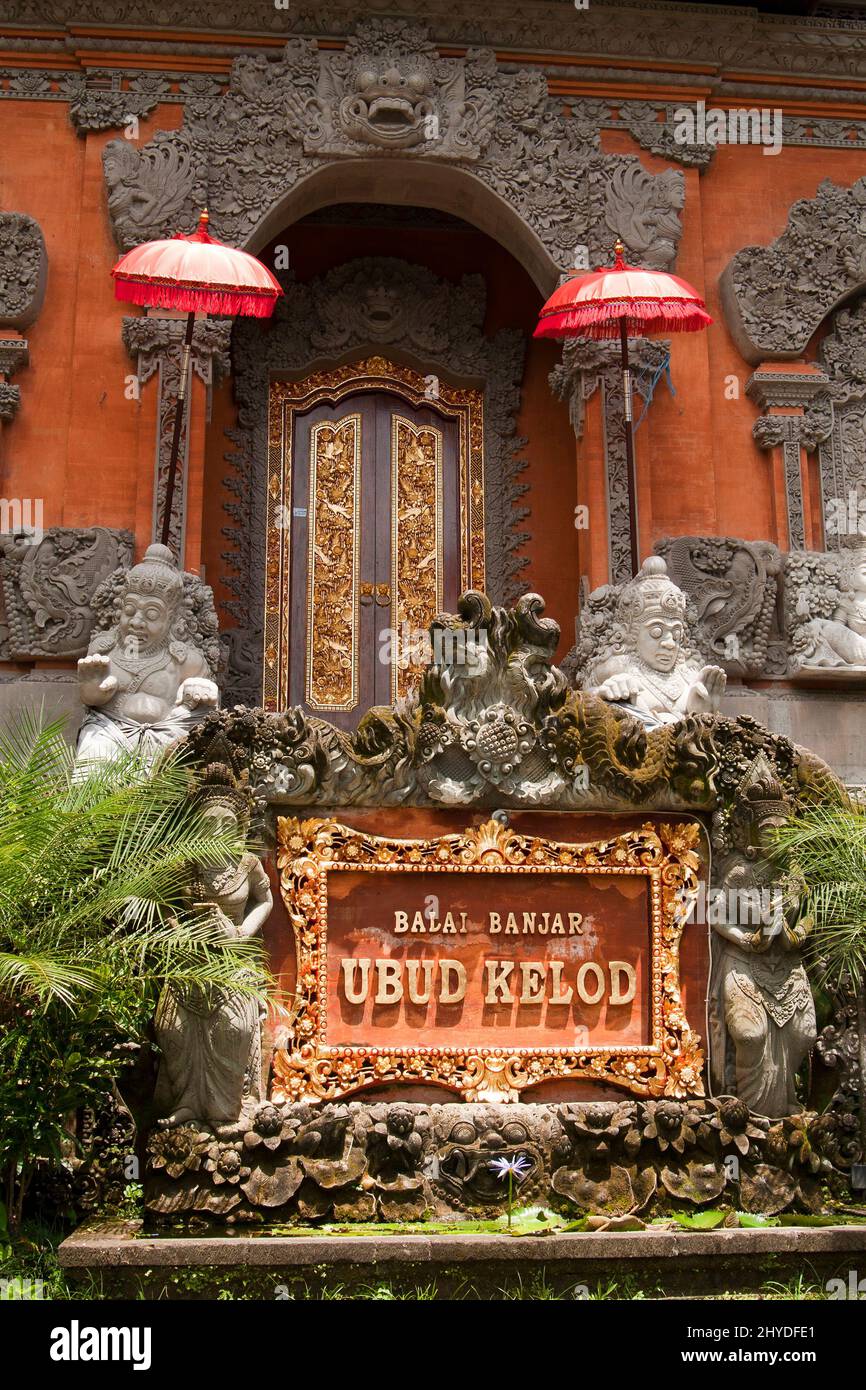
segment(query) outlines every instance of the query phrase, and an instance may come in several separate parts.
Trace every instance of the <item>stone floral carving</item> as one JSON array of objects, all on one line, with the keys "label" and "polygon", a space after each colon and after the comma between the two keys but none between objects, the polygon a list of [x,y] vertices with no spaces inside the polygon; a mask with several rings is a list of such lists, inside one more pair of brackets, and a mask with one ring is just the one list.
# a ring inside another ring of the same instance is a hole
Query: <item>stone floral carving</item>
[{"label": "stone floral carving", "polygon": [[217,625],[212,593],[195,575],[182,575],[169,549],[160,545],[149,546],[143,560],[131,569],[115,571],[98,589],[92,600],[98,623],[86,655],[78,663],[80,699],[88,708],[78,739],[78,759],[81,764],[111,758],[117,749],[137,749],[150,759],[162,748],[184,736],[219,699],[214,677],[217,663]]},{"label": "stone floral carving", "polygon": [[[254,1130],[242,1137],[220,1137],[211,1125],[193,1124],[152,1132],[148,1145],[145,1198],[149,1212],[166,1223],[195,1211],[235,1224],[269,1221],[300,1223],[330,1217],[343,1221],[416,1220],[427,1214],[440,1218],[495,1217],[504,1212],[509,1188],[490,1164],[498,1157],[525,1159],[513,1185],[515,1203],[536,1202],[573,1218],[640,1214],[643,1223],[686,1204],[772,1214],[785,1209],[816,1211],[826,1209],[824,1192],[845,1193],[845,1169],[834,1158],[846,1134],[841,1117],[808,1113],[772,1126],[728,1096],[691,1103],[678,1123],[672,1103],[596,1102],[589,1105],[519,1104],[504,1106],[399,1102],[267,1106],[276,1115],[253,1123],[280,1135],[274,1149],[254,1144]],[[665,1105],[667,1132],[682,1138],[682,1148],[643,1134]],[[734,1153],[739,1160],[738,1180],[731,1180],[725,1158]]]},{"label": "stone floral carving", "polygon": [[[743,910],[720,921],[713,918],[713,961],[709,1000],[712,1075],[717,1089],[739,1097],[740,1106],[771,1117],[789,1115],[801,1108],[795,1085],[797,1072],[816,1039],[815,1007],[800,952],[812,926],[809,919],[799,918],[796,884],[783,878],[767,855],[767,838],[774,827],[783,824],[791,808],[767,759],[760,755],[742,781],[733,814],[733,850],[717,866],[716,877],[729,902],[743,904]],[[747,893],[757,897],[753,920],[749,921],[745,906]]]},{"label": "stone floral carving", "polygon": [[737,347],[746,360],[756,364],[767,359],[791,359],[803,357],[808,342],[826,315],[844,298],[866,282],[866,253],[863,248],[863,221],[866,210],[866,177],[845,188],[824,179],[813,199],[799,200],[792,205],[785,230],[769,247],[747,246],[737,253],[721,276],[722,300],[728,324]]},{"label": "stone floral carving", "polygon": [[810,552],[788,555],[786,562],[786,614],[790,640],[790,669],[797,674],[866,675],[866,552],[865,548],[840,550],[833,554]]},{"label": "stone floral carving", "polygon": [[[590,597],[591,613],[580,621],[592,634],[579,643],[579,672],[587,689],[603,699],[621,704],[650,724],[676,721],[686,715],[716,711],[725,687],[725,672],[717,665],[703,664],[687,642],[687,594],[668,578],[665,561],[660,557],[649,557],[636,577],[621,587],[615,596],[608,588]],[[612,604],[613,625],[601,627],[599,609],[603,607],[610,616]]]},{"label": "stone floral carving", "polygon": [[[189,103],[181,130],[161,133],[140,149],[121,139],[109,143],[103,153],[109,208],[118,242],[124,249],[191,221],[195,207],[206,201],[220,234],[231,243],[246,244],[265,210],[276,203],[293,183],[330,162],[361,156],[454,165],[506,201],[535,234],[555,266],[570,266],[575,243],[587,244],[598,258],[617,231],[627,244],[631,259],[662,268],[670,265],[677,245],[684,184],[679,171],[649,174],[634,156],[608,155],[584,142],[579,123],[562,116],[560,101],[549,96],[541,69],[500,70],[491,49],[470,47],[463,57],[440,57],[426,30],[405,20],[363,20],[342,50],[319,49],[315,39],[292,38],[277,60],[261,55],[237,57],[226,95]],[[526,176],[536,166],[545,170],[544,179]]]},{"label": "stone floral carving", "polygon": [[41,311],[47,280],[47,254],[43,235],[39,224],[26,214],[14,212],[1,212],[0,217],[0,263],[4,267],[0,280],[0,328],[22,329],[33,323]]},{"label": "stone floral carving", "polygon": [[101,527],[85,528],[51,527],[35,545],[28,537],[0,536],[0,576],[8,636],[0,640],[0,659],[24,661],[48,657],[77,657],[86,653],[94,618],[91,601],[98,586],[120,566],[130,566],[133,553],[133,534]]},{"label": "stone floral carving", "polygon": [[782,556],[777,547],[768,542],[748,542],[726,537],[685,536],[658,542],[654,550],[664,558],[672,581],[688,595],[696,614],[695,639],[707,659],[721,665],[728,674],[761,676],[785,673],[787,654],[778,618]]},{"label": "stone floral carving", "polygon": [[[212,1124],[221,1137],[241,1137],[261,1096],[261,1007],[256,996],[239,991],[180,990],[168,985],[159,1000],[153,1029],[161,1055],[154,1102],[160,1128],[167,1129],[192,1122]],[[192,866],[187,897],[190,905],[230,939],[246,940],[260,932],[274,904],[267,875],[256,855],[247,853],[221,864]],[[226,764],[213,763],[204,771],[195,795],[204,818],[215,830],[247,831],[250,804],[248,790]],[[240,1172],[239,1161],[216,1159],[214,1182],[227,1181]],[[270,1148],[267,1132],[262,1141]]]}]

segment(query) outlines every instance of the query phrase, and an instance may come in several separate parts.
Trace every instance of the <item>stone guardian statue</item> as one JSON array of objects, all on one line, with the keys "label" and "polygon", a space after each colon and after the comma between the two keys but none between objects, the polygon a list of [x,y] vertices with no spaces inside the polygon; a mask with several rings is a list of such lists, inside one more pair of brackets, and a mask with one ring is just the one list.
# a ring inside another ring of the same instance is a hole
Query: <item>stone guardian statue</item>
[{"label": "stone guardian statue", "polygon": [[687,624],[688,596],[668,577],[666,563],[659,555],[646,559],[636,577],[623,585],[615,602],[613,626],[604,635],[587,672],[586,688],[603,699],[623,705],[649,725],[675,721],[691,713],[717,712],[726,685],[726,673],[716,665],[703,664],[691,649]]},{"label": "stone guardian statue", "polygon": [[167,546],[150,545],[142,561],[127,571],[120,570],[102,584],[93,599],[99,625],[91,639],[87,655],[78,661],[79,691],[88,711],[78,737],[77,757],[80,765],[108,760],[119,750],[140,751],[152,762],[161,750],[181,738],[218,702],[219,693],[214,678],[217,655],[217,624],[211,591],[194,575],[183,576]]}]

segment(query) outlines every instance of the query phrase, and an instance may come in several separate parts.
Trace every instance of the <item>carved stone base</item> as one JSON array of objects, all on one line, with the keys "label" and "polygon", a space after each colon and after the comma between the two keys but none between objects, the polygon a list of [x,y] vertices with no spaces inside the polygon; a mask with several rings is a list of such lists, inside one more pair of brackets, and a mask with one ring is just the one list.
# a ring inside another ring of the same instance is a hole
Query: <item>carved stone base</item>
[{"label": "carved stone base", "polygon": [[508,1209],[508,1176],[499,1160],[517,1164],[512,1176],[513,1207],[539,1206],[574,1218],[635,1216],[644,1221],[668,1213],[710,1208],[775,1215],[785,1210],[820,1212],[850,1198],[848,1170],[856,1151],[856,1137],[846,1127],[849,1116],[807,1113],[774,1122],[751,1115],[740,1101],[727,1097],[693,1103],[600,1101],[566,1105],[543,1104],[481,1105],[390,1102],[329,1105],[260,1105],[249,1129],[220,1138],[207,1126],[187,1125],[150,1134],[144,1194],[148,1211],[160,1224],[212,1217],[234,1224],[307,1223],[316,1220],[383,1222],[498,1216]]}]

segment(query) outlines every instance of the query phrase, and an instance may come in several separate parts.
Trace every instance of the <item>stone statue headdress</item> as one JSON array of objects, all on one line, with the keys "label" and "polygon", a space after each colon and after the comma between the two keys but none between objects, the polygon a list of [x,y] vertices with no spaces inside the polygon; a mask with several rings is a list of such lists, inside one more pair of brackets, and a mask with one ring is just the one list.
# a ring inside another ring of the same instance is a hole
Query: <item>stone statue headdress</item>
[{"label": "stone statue headdress", "polygon": [[734,844],[745,849],[748,858],[755,857],[757,850],[751,847],[762,826],[780,825],[786,821],[792,808],[785,794],[785,789],[777,773],[764,753],[760,751],[752,761],[736,790],[730,817]]},{"label": "stone statue headdress", "polygon": [[252,796],[247,773],[235,774],[227,763],[215,762],[207,765],[200,774],[194,796],[196,804],[203,808],[216,805],[223,806],[230,810],[236,816],[241,827],[246,828],[249,822],[252,804]]},{"label": "stone statue headdress", "polygon": [[649,615],[685,621],[688,597],[668,576],[666,562],[661,556],[651,556],[644,561],[638,574],[623,586],[617,602],[616,620],[629,628]]},{"label": "stone statue headdress", "polygon": [[217,734],[205,749],[202,768],[197,774],[194,797],[199,806],[221,805],[231,810],[244,830],[248,827],[253,803],[253,796],[247,771],[239,766],[237,755],[232,746],[223,735]]},{"label": "stone statue headdress", "polygon": [[106,578],[94,592],[90,603],[95,615],[94,629],[88,654],[110,652],[117,644],[117,622],[124,595],[131,592],[158,597],[164,601],[173,616],[168,647],[175,660],[184,661],[190,645],[200,652],[215,679],[219,668],[219,631],[212,591],[196,574],[181,572],[171,550],[159,544],[148,546],[142,561],[128,569],[120,568]]},{"label": "stone statue headdress", "polygon": [[183,579],[173,555],[169,548],[160,544],[153,544],[148,547],[142,560],[124,574],[123,591],[145,594],[160,598],[174,611],[182,597],[184,589]]}]

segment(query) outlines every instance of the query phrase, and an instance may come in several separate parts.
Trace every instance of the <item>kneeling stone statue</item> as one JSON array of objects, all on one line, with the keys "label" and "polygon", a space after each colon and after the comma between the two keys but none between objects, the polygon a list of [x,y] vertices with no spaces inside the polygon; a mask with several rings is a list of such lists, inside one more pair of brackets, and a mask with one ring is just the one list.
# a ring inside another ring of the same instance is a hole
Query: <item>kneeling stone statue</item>
[{"label": "kneeling stone statue", "polygon": [[591,594],[587,619],[582,613],[578,660],[583,653],[585,664],[582,683],[586,689],[608,701],[619,703],[650,725],[675,721],[687,714],[717,712],[726,684],[726,673],[718,666],[702,663],[691,648],[687,624],[688,597],[668,576],[664,558],[655,555],[645,560],[637,576],[623,585],[618,594],[606,588]]},{"label": "kneeling stone statue", "polygon": [[219,700],[214,677],[218,654],[217,621],[211,592],[195,575],[182,575],[168,547],[152,544],[139,564],[110,576],[98,589],[93,601],[98,623],[85,657],[78,661],[79,691],[88,711],[79,733],[77,756],[79,765],[108,760],[120,749],[140,751],[148,761],[154,761],[160,750],[184,736]]}]

